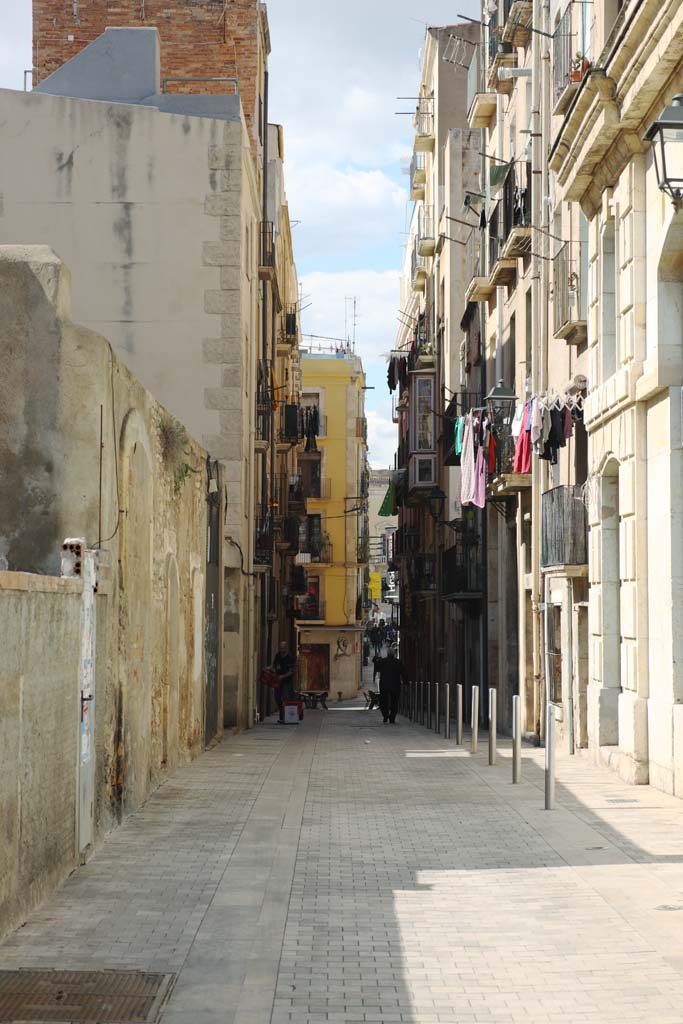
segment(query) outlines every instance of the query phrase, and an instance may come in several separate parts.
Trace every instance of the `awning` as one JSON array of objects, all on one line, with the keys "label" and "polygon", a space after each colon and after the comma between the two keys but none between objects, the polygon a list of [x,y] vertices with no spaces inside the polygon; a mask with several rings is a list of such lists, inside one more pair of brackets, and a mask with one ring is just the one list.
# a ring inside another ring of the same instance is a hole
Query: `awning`
[{"label": "awning", "polygon": [[389,484],[387,491],[379,511],[378,515],[384,517],[391,517],[397,515],[396,500],[396,491],[393,479]]}]

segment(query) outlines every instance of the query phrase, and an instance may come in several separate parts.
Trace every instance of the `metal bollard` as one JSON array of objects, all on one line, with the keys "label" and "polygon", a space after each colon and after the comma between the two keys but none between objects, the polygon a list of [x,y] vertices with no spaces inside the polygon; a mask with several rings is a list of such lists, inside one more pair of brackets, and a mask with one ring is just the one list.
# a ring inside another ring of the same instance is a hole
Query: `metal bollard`
[{"label": "metal bollard", "polygon": [[473,686],[472,691],[471,731],[471,752],[476,754],[478,744],[479,690],[479,686]]},{"label": "metal bollard", "polygon": [[463,739],[463,688],[462,684],[456,684],[456,744],[462,745]]},{"label": "metal bollard", "polygon": [[512,698],[513,709],[512,710],[512,730],[513,746],[512,769],[512,783],[516,784],[521,782],[521,773],[522,769],[521,762],[521,700],[520,696],[516,695]]},{"label": "metal bollard", "polygon": [[445,710],[444,733],[444,737],[446,740],[450,739],[451,733],[450,710],[450,684],[446,683],[444,686],[444,700]]},{"label": "metal bollard", "polygon": [[489,729],[488,736],[489,758],[489,765],[495,765],[497,752],[496,748],[497,734],[496,736],[497,720],[496,714],[497,696],[496,688],[489,688],[489,702],[488,707]]},{"label": "metal bollard", "polygon": [[423,726],[424,722],[424,681],[421,680],[419,683],[419,698],[418,719],[418,723]]},{"label": "metal bollard", "polygon": [[434,731],[438,734],[440,734],[440,685],[437,681],[435,684],[435,702]]},{"label": "metal bollard", "polygon": [[432,716],[432,686],[431,682],[427,682],[427,718],[426,727],[431,730]]},{"label": "metal bollard", "polygon": [[546,708],[545,767],[545,810],[553,810],[555,806],[555,706],[549,703]]}]

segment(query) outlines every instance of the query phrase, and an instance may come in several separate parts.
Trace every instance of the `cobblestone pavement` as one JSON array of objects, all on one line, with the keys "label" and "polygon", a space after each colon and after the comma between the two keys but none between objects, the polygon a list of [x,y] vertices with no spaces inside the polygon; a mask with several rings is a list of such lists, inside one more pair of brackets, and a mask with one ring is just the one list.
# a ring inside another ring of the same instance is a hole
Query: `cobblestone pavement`
[{"label": "cobblestone pavement", "polygon": [[178,979],[162,1018],[163,1024],[464,1024],[468,1022],[531,1022],[683,1024],[683,803],[646,787],[629,787],[582,756],[558,759],[557,810],[543,811],[542,751],[525,749],[523,785],[511,786],[509,749],[502,741],[497,766],[488,767],[485,742],[476,756],[402,719],[396,726],[382,726],[380,715],[346,704],[307,715],[303,726],[279,727],[271,723],[227,742],[175,774],[27,924],[0,946],[0,967],[131,968],[174,972]]}]

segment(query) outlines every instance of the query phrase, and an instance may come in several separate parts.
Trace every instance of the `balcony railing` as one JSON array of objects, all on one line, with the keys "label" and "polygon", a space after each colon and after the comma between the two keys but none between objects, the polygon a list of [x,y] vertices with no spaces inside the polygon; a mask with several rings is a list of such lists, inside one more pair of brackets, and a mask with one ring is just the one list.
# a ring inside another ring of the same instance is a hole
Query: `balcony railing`
[{"label": "balcony railing", "polygon": [[299,476],[289,478],[288,493],[288,505],[290,510],[303,510],[305,507],[305,498],[302,480],[303,479]]},{"label": "balcony railing", "polygon": [[298,551],[300,530],[300,522],[298,517],[293,515],[280,515],[276,521],[276,531],[278,543],[295,551]]},{"label": "balcony railing", "polygon": [[573,16],[584,20],[590,17],[591,7],[573,3],[570,1],[554,32],[552,45],[553,61],[553,113],[557,115],[564,114],[590,66],[590,52],[582,52],[586,44],[579,48],[580,39],[573,25]]},{"label": "balcony railing", "polygon": [[312,621],[325,621],[325,602],[317,598],[299,597],[296,602],[295,609],[295,616],[297,620]]},{"label": "balcony railing", "polygon": [[514,46],[527,46],[531,36],[533,13],[532,0],[504,0],[503,7],[503,20],[502,39]]},{"label": "balcony railing", "polygon": [[419,200],[424,198],[426,181],[426,158],[424,152],[416,152],[413,156],[410,167],[410,198],[415,201]]},{"label": "balcony railing", "polygon": [[364,417],[356,417],[356,437],[367,443],[367,419]]},{"label": "balcony railing", "polygon": [[419,540],[419,531],[416,527],[402,526],[397,529],[395,534],[394,547],[394,557],[398,557],[415,553],[417,549]]},{"label": "balcony railing", "polygon": [[260,241],[259,270],[262,276],[270,274],[275,269],[275,253],[274,230],[273,223],[263,221],[260,226]]},{"label": "balcony railing", "polygon": [[305,595],[307,592],[307,581],[305,568],[301,565],[292,565],[291,570],[289,586],[289,590],[292,595]]},{"label": "balcony railing", "polygon": [[487,82],[488,88],[495,92],[512,92],[513,80],[499,80],[498,73],[502,67],[517,67],[517,54],[511,43],[503,41],[501,37],[501,27],[498,22],[498,15],[494,14],[489,20],[488,29],[489,34],[488,47],[488,70]]},{"label": "balcony railing", "polygon": [[288,304],[285,308],[282,324],[284,340],[289,344],[293,345],[297,343],[299,335],[299,317],[298,306],[295,304]]},{"label": "balcony railing", "polygon": [[273,397],[271,367],[271,362],[260,360],[257,378],[256,411],[256,421],[255,425],[256,441],[261,445],[266,445],[270,442]]},{"label": "balcony railing", "polygon": [[564,485],[545,492],[542,496],[542,528],[541,563],[543,567],[562,565],[587,565],[588,542],[587,511],[580,488],[573,485]]},{"label": "balcony railing", "polygon": [[333,560],[333,551],[332,544],[328,542],[321,542],[309,541],[304,545],[299,545],[305,549],[300,551],[296,558],[297,564],[301,565],[312,564],[332,564]]},{"label": "balcony railing", "polygon": [[360,564],[368,564],[370,557],[370,542],[368,536],[361,536],[357,542],[357,562]]},{"label": "balcony railing", "polygon": [[504,248],[507,255],[518,257],[531,249],[531,188],[532,176],[530,163],[520,164],[512,162],[503,186],[503,228]]},{"label": "balcony railing", "polygon": [[278,438],[282,443],[295,444],[301,437],[299,407],[297,404],[286,404],[280,407],[279,414],[279,421]]},{"label": "balcony railing", "polygon": [[428,257],[434,254],[436,245],[434,215],[434,210],[433,205],[422,205],[419,209],[417,239],[418,237],[418,253],[422,256]]},{"label": "balcony railing", "polygon": [[272,561],[273,543],[274,539],[273,520],[270,513],[258,513],[256,517],[255,532],[254,555],[254,563],[257,565],[270,565]]},{"label": "balcony railing", "polygon": [[494,476],[496,477],[513,474],[514,470],[514,464],[516,445],[516,438],[512,435],[511,426],[507,424],[501,427],[499,425],[496,429],[496,455]]},{"label": "balcony railing", "polygon": [[311,479],[302,481],[302,490],[304,499],[325,500],[329,500],[331,496],[331,479],[325,478],[315,477]]},{"label": "balcony railing", "polygon": [[[553,292],[554,336],[573,344],[581,344],[587,338],[587,320],[585,288],[582,288],[580,268],[581,244],[577,243],[573,248],[569,243],[564,243],[553,260]],[[572,258],[575,253],[580,259]]]},{"label": "balcony railing", "polygon": [[421,254],[419,248],[419,237],[416,235],[411,258],[411,286],[413,291],[424,291],[427,273],[427,264],[426,257]]},{"label": "balcony railing", "polygon": [[517,272],[516,256],[505,257],[505,245],[507,240],[504,234],[504,220],[501,203],[498,203],[490,217],[489,222],[488,283],[495,288],[511,284],[515,280]]},{"label": "balcony railing", "polygon": [[408,559],[406,567],[408,586],[415,593],[428,593],[435,592],[437,588],[436,579],[436,556],[432,554],[418,554]]},{"label": "balcony railing", "polygon": [[458,520],[455,524],[455,544],[443,553],[443,592],[445,597],[451,599],[480,597],[485,591],[485,570],[483,554],[483,546],[476,525],[468,520]]},{"label": "balcony railing", "polygon": [[415,139],[415,151],[420,152],[430,151],[434,145],[434,110],[433,99],[429,97],[423,97],[418,100],[416,112],[414,117]]}]

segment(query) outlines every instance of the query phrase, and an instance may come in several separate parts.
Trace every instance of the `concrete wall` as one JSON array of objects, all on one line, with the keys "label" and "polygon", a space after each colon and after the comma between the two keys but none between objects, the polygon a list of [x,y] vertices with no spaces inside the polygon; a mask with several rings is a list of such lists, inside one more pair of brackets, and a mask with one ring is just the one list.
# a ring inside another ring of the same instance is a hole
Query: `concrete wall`
[{"label": "concrete wall", "polygon": [[[65,824],[55,829],[54,849],[45,835],[33,843],[31,855],[3,891],[0,927],[39,899],[74,864],[66,833],[73,832],[77,746],[69,731],[79,723],[79,611],[69,585],[57,579],[60,544],[65,537],[84,537],[88,547],[100,549],[96,613],[97,623],[94,832],[97,838],[137,807],[173,766],[201,752],[204,739],[204,611],[208,478],[205,452],[115,357],[106,339],[69,321],[69,271],[49,247],[0,247],[0,362],[7,370],[0,379],[0,479],[12,483],[3,489],[1,550],[11,569],[38,571],[46,594],[33,588],[8,596],[1,591],[3,727],[9,759],[0,784],[8,808],[21,789],[21,813],[27,819],[26,842],[36,821],[56,814],[49,805],[53,774],[60,791],[58,812]],[[18,735],[23,746],[16,761],[12,750]],[[102,423],[102,485],[100,497],[100,427]]]},{"label": "concrete wall", "polygon": [[78,711],[77,690],[80,634],[81,582],[10,572],[0,572],[0,641],[4,655],[0,661],[0,817],[3,823],[3,840],[0,844],[0,936],[21,921],[27,909],[41,901],[76,865],[76,805],[78,750]]}]

